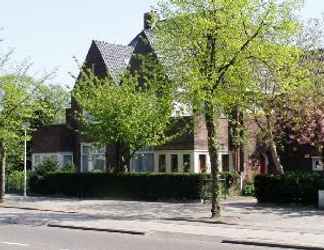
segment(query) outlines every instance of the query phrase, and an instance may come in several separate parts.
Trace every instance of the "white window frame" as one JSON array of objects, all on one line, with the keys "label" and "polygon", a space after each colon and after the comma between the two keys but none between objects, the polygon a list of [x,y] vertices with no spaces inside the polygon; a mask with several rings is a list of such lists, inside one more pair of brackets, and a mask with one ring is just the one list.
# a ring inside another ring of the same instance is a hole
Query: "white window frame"
[{"label": "white window frame", "polygon": [[[322,157],[318,156],[313,156],[312,159],[312,170],[315,171],[323,171],[324,169],[324,163],[322,159]],[[320,162],[320,166],[318,167],[316,166],[316,162],[318,161]]]},{"label": "white window frame", "polygon": [[[45,160],[53,156],[55,156],[59,165],[59,167],[65,167],[63,166],[64,162],[64,156],[71,156],[72,158],[72,164],[73,162],[73,152],[49,152],[47,153],[33,153],[32,156],[32,169],[33,169],[38,165],[40,164]],[[39,157],[39,161],[37,165],[36,163],[36,157]]]},{"label": "white window frame", "polygon": [[137,151],[139,152],[135,152],[134,155],[130,161],[130,166],[131,172],[136,172],[135,167],[136,156],[137,158],[138,156],[139,155],[145,155],[150,154],[148,155],[153,155],[153,171],[154,173],[156,168],[155,163],[156,165],[155,160],[155,152],[153,151]]},{"label": "white window frame", "polygon": [[89,159],[89,163],[90,165],[88,167],[88,171],[86,172],[84,171],[83,160],[83,158],[82,160],[84,154],[83,151],[83,147],[86,146],[90,147],[90,156],[93,160],[93,155],[102,155],[104,160],[104,172],[106,169],[106,165],[107,161],[106,156],[106,146],[103,147],[104,151],[103,153],[97,153],[99,152],[93,153],[92,151],[94,147],[97,144],[93,143],[81,143],[80,148],[80,167],[82,173],[92,172],[93,168],[93,163],[92,159],[91,162]]}]

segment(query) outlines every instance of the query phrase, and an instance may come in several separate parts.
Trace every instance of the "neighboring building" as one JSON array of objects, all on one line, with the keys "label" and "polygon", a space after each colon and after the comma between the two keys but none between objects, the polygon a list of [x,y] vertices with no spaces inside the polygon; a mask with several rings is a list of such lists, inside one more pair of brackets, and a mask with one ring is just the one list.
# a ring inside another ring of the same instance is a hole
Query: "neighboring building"
[{"label": "neighboring building", "polygon": [[[116,147],[112,145],[97,149],[92,141],[80,135],[78,131],[78,122],[74,118],[75,111],[79,110],[78,104],[72,98],[71,107],[66,112],[66,124],[43,127],[34,132],[32,138],[32,163],[33,167],[47,159],[52,159],[58,162],[61,166],[73,163],[79,172],[91,172],[96,171],[109,172],[116,158]],[[185,133],[181,136],[166,144],[158,147],[145,149],[138,151],[130,162],[130,171],[135,172],[189,172],[193,173],[210,172],[210,161],[208,152],[207,131],[203,117],[199,115],[193,115],[189,112],[179,117],[174,117],[175,125],[179,130],[186,124],[192,124],[192,130]],[[86,57],[85,64],[92,69],[97,76],[110,75],[114,81],[118,82],[120,73],[128,68],[136,70],[136,55],[154,52],[153,36],[149,21],[149,14],[145,14],[144,23],[144,30],[133,39],[128,46],[111,44],[103,41],[93,41]],[[267,173],[271,164],[266,154],[259,150],[255,131],[258,131],[254,123],[248,124],[251,133],[249,141],[244,147],[236,148],[231,145],[230,126],[227,119],[221,118],[218,122],[218,133],[220,146],[219,155],[220,169],[226,171],[234,170],[246,173],[252,169],[262,173]]]}]

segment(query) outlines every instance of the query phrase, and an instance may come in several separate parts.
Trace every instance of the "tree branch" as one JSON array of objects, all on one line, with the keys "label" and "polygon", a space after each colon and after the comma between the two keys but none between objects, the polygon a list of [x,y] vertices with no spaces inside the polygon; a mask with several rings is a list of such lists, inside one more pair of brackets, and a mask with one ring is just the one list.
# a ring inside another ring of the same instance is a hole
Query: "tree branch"
[{"label": "tree branch", "polygon": [[220,74],[214,86],[213,85],[213,90],[215,90],[224,77],[226,73],[230,67],[231,66],[235,64],[239,56],[249,45],[260,33],[262,29],[265,24],[265,19],[269,13],[269,10],[265,15],[258,28],[254,33],[253,35],[249,37],[246,41],[235,54],[228,63],[222,66],[218,71]]}]

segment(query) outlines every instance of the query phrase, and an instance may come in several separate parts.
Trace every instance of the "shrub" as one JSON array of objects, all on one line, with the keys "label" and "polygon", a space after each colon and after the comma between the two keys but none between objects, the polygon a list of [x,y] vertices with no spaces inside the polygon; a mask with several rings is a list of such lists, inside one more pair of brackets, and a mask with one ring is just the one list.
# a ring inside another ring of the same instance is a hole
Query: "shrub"
[{"label": "shrub", "polygon": [[313,204],[317,204],[318,200],[318,191],[320,188],[322,181],[322,176],[318,173],[304,173],[292,172],[282,176],[256,176],[255,181],[255,191],[256,197],[259,203],[271,202],[274,203],[290,203]]},{"label": "shrub", "polygon": [[222,187],[224,190],[223,192],[225,196],[238,195],[240,194],[240,175],[238,172],[232,171],[228,171],[230,172],[222,172],[220,175],[221,178],[224,179],[224,183],[223,183]]},{"label": "shrub", "polygon": [[[23,193],[24,189],[24,171],[20,171],[14,170],[16,171],[12,171],[7,177],[6,186],[6,192],[11,193]],[[27,176],[27,184],[30,176],[30,173],[28,171]]]},{"label": "shrub", "polygon": [[57,171],[64,173],[75,173],[76,169],[74,165],[75,164],[68,164],[64,166],[60,169]]},{"label": "shrub", "polygon": [[242,191],[242,195],[245,196],[255,196],[255,191],[254,184],[252,183],[245,183]]},{"label": "shrub", "polygon": [[59,166],[58,162],[51,159],[47,159],[35,167],[34,175],[44,176],[50,173],[52,173],[58,171],[59,167]]},{"label": "shrub", "polygon": [[172,199],[179,200],[183,200],[208,199],[210,196],[208,187],[209,183],[210,175],[202,174],[163,174],[135,173],[119,174],[97,173],[60,173],[56,172],[43,176],[33,175],[30,180],[30,187],[31,193],[38,195],[60,195],[73,197],[88,198],[94,197],[101,198],[120,198],[129,199],[152,200],[168,200]]},{"label": "shrub", "polygon": [[201,187],[201,176],[188,174],[175,174],[171,175],[167,174],[118,174],[96,173],[85,173],[81,174],[63,173],[54,173],[46,175],[42,178],[36,175],[31,178],[30,187],[32,193],[42,195],[59,195],[79,197],[102,197],[125,198],[151,200],[164,199],[199,199]]}]

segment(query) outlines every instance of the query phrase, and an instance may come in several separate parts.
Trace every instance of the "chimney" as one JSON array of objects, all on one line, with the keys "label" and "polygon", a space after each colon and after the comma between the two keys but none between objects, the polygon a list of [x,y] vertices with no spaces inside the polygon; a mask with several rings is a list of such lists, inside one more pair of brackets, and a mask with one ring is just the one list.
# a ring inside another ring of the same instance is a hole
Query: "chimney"
[{"label": "chimney", "polygon": [[146,12],[144,15],[144,29],[153,29],[154,27],[154,25],[157,19],[157,12],[155,11],[149,11],[151,12]]}]

